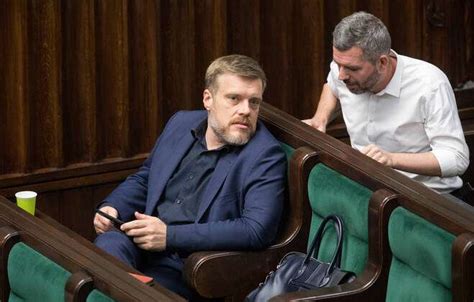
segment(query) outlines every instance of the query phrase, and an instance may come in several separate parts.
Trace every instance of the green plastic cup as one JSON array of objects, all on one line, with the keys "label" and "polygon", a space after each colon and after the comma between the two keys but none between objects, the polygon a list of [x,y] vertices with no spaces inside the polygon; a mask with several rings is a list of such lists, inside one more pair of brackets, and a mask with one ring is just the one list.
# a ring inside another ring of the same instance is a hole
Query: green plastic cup
[{"label": "green plastic cup", "polygon": [[22,208],[24,210],[32,215],[35,215],[36,200],[37,194],[36,192],[30,191],[20,191],[22,192],[17,192],[15,195],[18,207]]}]

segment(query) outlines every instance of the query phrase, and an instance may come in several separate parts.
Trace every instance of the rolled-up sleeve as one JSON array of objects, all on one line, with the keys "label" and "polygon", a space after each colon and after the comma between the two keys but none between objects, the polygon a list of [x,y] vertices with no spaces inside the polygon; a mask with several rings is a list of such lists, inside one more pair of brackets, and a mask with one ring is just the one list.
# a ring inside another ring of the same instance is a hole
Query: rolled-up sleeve
[{"label": "rolled-up sleeve", "polygon": [[425,128],[430,141],[432,152],[438,161],[441,171],[441,177],[448,177],[462,175],[469,165],[469,150],[465,141],[462,127],[458,113],[454,94],[448,81],[436,84],[426,97],[425,108],[427,118]]}]

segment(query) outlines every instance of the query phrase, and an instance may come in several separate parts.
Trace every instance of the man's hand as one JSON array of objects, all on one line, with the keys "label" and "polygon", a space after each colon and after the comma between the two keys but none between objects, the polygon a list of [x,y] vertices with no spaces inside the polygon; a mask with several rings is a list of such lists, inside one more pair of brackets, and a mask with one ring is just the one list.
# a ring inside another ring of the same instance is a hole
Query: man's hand
[{"label": "man's hand", "polygon": [[332,92],[328,84],[327,83],[323,86],[321,95],[319,100],[317,109],[314,115],[311,119],[306,119],[301,121],[307,124],[324,133],[325,134],[328,123],[332,121],[334,118],[333,114],[339,105],[338,101],[336,97]]},{"label": "man's hand", "polygon": [[[96,213],[94,217],[94,222],[93,220],[95,230],[97,234],[101,234],[113,228],[113,222],[108,219]],[[118,211],[114,208],[110,206],[105,206],[101,208],[100,209],[100,210],[116,218],[118,217]]]},{"label": "man's hand", "polygon": [[314,118],[310,119],[306,119],[301,121],[316,129],[324,133],[326,132],[326,123],[321,122],[317,120]]},{"label": "man's hand", "polygon": [[166,235],[167,227],[165,223],[158,218],[154,216],[150,216],[136,212],[135,213],[136,220],[129,222],[123,224],[120,229],[124,232],[129,236],[133,237],[135,244],[142,249],[150,251],[162,251],[166,249]]},{"label": "man's hand", "polygon": [[361,149],[360,152],[366,155],[382,164],[390,167],[394,167],[394,161],[392,153],[388,152],[373,144],[369,144]]}]

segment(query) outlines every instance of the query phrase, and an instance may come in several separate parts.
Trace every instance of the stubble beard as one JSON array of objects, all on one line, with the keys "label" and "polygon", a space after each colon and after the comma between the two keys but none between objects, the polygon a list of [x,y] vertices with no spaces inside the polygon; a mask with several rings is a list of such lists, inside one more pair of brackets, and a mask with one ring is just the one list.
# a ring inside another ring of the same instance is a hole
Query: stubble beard
[{"label": "stubble beard", "polygon": [[368,92],[372,92],[373,88],[379,80],[381,76],[377,71],[378,70],[374,70],[374,71],[361,86],[360,83],[357,88],[353,89],[349,88],[346,83],[346,86],[351,93],[356,94],[362,94]]},{"label": "stubble beard", "polygon": [[255,131],[254,127],[250,126],[250,121],[247,119],[243,122],[248,123],[249,127],[247,131],[243,130],[239,131],[240,135],[234,135],[230,133],[230,126],[237,121],[236,120],[232,120],[227,127],[219,124],[217,120],[210,115],[209,114],[208,121],[209,125],[212,130],[220,142],[226,145],[241,146],[247,144],[251,137],[254,135]]}]

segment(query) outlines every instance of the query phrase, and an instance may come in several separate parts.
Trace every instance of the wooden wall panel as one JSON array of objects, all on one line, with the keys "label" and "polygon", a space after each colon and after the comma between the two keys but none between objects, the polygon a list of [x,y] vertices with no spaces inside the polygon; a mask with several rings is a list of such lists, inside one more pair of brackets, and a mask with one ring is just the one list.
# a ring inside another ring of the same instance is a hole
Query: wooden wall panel
[{"label": "wooden wall panel", "polygon": [[[265,0],[260,3],[261,15],[261,28],[262,32],[261,39],[261,54],[260,61],[266,73],[268,80],[267,90],[264,96],[265,101],[274,104],[282,100],[294,99],[294,88],[291,76],[291,70],[294,58],[293,54],[294,46],[292,42],[292,27],[294,8],[292,1],[277,1]],[[291,103],[281,102],[280,107],[285,110],[289,108]],[[284,90],[277,89],[278,85],[286,85]],[[266,13],[271,11],[272,14]]]},{"label": "wooden wall panel", "polygon": [[390,14],[388,20],[384,20],[390,31],[393,47],[398,53],[414,57],[421,58],[422,53],[422,49],[420,46],[421,41],[423,41],[423,32],[424,24],[423,19],[419,14],[423,10],[422,1],[418,0],[413,1],[397,0],[392,0],[388,5]]},{"label": "wooden wall panel", "polygon": [[[448,45],[453,46],[455,45],[450,43],[453,42],[450,38],[451,31],[450,28],[456,24],[459,24],[453,17],[457,10],[458,2],[455,1],[448,4],[446,1],[428,0],[430,1],[423,0],[425,8],[424,13],[424,19],[423,34],[426,35],[430,34],[431,38],[423,40],[422,48],[423,50],[423,57],[427,58],[428,61],[432,61],[437,58],[437,66],[446,71],[448,65],[457,61],[455,57],[449,57],[454,52],[459,52],[459,50],[454,50],[454,47],[445,47]],[[455,70],[453,68],[453,74],[455,74]],[[450,6],[449,10],[446,9]]]},{"label": "wooden wall panel", "polygon": [[0,42],[0,174],[6,174],[22,172],[26,170],[27,164],[27,145],[29,140],[27,136],[30,122],[27,110],[27,102],[25,94],[25,88],[27,84],[26,52],[27,42],[27,30],[26,26],[27,14],[27,1],[7,0],[0,2],[0,34],[2,38]]},{"label": "wooden wall panel", "polygon": [[161,107],[157,100],[163,99],[160,94],[162,89],[159,72],[159,67],[161,63],[159,45],[159,38],[156,28],[159,33],[159,26],[160,14],[158,2],[150,0],[143,1],[130,1],[129,26],[130,56],[130,65],[129,69],[130,81],[130,115],[128,127],[129,131],[129,145],[127,157],[140,153],[146,152],[153,144],[164,122]]},{"label": "wooden wall panel", "polygon": [[261,45],[260,41],[262,36],[261,29],[261,6],[260,1],[249,0],[233,1],[227,1],[227,22],[226,27],[227,31],[226,36],[228,50],[227,53],[237,53],[246,55],[260,60],[261,56]]},{"label": "wooden wall panel", "polygon": [[460,82],[466,82],[469,80],[473,81],[474,77],[474,5],[473,1],[465,1],[465,6],[464,13],[462,14],[464,22],[463,28],[464,30],[464,36],[462,41],[465,41],[465,45],[460,47],[465,49],[465,57],[462,59],[465,66],[465,73],[462,74]]},{"label": "wooden wall panel", "polygon": [[[81,182],[86,187],[93,186],[95,181],[102,183],[96,173],[103,173],[111,163],[113,171],[121,170],[114,164],[145,157],[168,118],[178,110],[202,108],[203,77],[206,67],[216,57],[237,52],[259,59],[267,74],[270,83],[264,97],[265,101],[300,118],[310,117],[316,107],[322,85],[325,81],[332,56],[331,41],[333,28],[342,18],[358,10],[366,10],[379,16],[387,25],[392,35],[393,48],[400,53],[424,59],[442,67],[455,87],[474,79],[473,1],[431,0],[228,0],[2,0],[0,6],[0,189],[10,194],[13,188],[40,188],[44,194],[67,190],[74,190],[66,199],[78,201],[93,196],[74,187],[64,188],[64,181],[70,185],[75,176],[94,180]],[[122,173],[132,166],[124,164]]]},{"label": "wooden wall panel", "polygon": [[28,3],[28,59],[27,63],[28,79],[27,97],[29,107],[28,118],[30,122],[29,129],[29,140],[27,146],[29,165],[28,170],[63,166],[62,139],[63,125],[61,97],[61,48],[60,23],[61,17],[59,0],[46,0],[44,1],[32,1]]},{"label": "wooden wall panel", "polygon": [[[289,75],[305,75],[304,77],[298,76],[292,80],[293,92],[289,97],[295,100],[291,102],[286,102],[285,111],[294,115],[301,115],[302,112],[310,112],[314,111],[316,102],[321,91],[321,83],[325,83],[329,68],[326,57],[326,45],[323,37],[328,29],[324,21],[324,1],[306,0],[301,0],[297,1],[293,1],[294,9],[293,19],[300,22],[293,21],[291,37],[292,37],[292,44],[296,46],[293,50],[291,69]],[[297,47],[300,45],[305,45],[305,47]],[[278,100],[278,95],[274,97]]]},{"label": "wooden wall panel", "polygon": [[164,116],[170,116],[179,109],[187,109],[196,108],[197,103],[196,99],[198,96],[197,92],[199,87],[196,81],[197,77],[195,67],[197,59],[195,56],[195,47],[203,47],[203,45],[196,45],[195,29],[196,19],[194,2],[189,0],[182,1],[161,1],[161,24],[163,41],[167,41],[162,46],[162,78],[163,98],[161,101]]},{"label": "wooden wall panel", "polygon": [[[195,80],[196,78],[196,85],[195,89],[198,91],[202,90],[204,86],[204,73],[208,66],[215,58],[227,53],[227,34],[228,30],[227,25],[227,1],[204,0],[195,2],[195,16],[194,20],[195,36],[195,56],[200,59],[195,60],[196,68]],[[203,107],[200,101],[199,106]],[[198,97],[199,101],[203,99]]]},{"label": "wooden wall panel", "polygon": [[63,1],[62,6],[62,29],[63,43],[62,52],[63,60],[62,93],[63,115],[63,141],[66,142],[63,146],[64,160],[66,165],[81,162],[96,162],[97,158],[97,138],[96,91],[95,22],[95,6],[93,0],[86,0],[82,1]]},{"label": "wooden wall panel", "polygon": [[96,63],[97,75],[96,79],[97,89],[96,112],[99,119],[97,123],[98,159],[105,159],[111,157],[124,157],[130,153],[129,134],[129,100],[129,65],[130,61],[129,52],[128,17],[128,0],[102,0],[96,2]]}]

